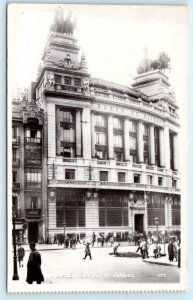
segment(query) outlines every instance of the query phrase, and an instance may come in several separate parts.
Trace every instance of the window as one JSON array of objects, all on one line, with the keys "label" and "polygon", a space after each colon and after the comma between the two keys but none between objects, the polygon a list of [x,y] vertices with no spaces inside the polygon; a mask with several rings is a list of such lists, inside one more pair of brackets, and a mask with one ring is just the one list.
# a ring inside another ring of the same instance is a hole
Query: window
[{"label": "window", "polygon": [[12,174],[12,179],[13,183],[16,183],[17,181],[17,171],[13,171]]},{"label": "window", "polygon": [[71,85],[71,77],[69,77],[65,76],[64,79],[65,84],[67,85]]},{"label": "window", "polygon": [[81,79],[77,78],[74,78],[74,85],[80,87],[81,85]]},{"label": "window", "polygon": [[143,137],[144,151],[144,162],[145,164],[149,164],[150,163],[149,156],[149,126],[145,124],[144,125],[144,133]]},{"label": "window", "polygon": [[132,132],[136,134],[137,134],[137,125],[136,121],[131,121],[129,122],[130,132]]},{"label": "window", "polygon": [[140,174],[134,174],[134,183],[140,183]]},{"label": "window", "polygon": [[38,129],[32,128],[28,128],[25,130],[25,134],[26,142],[33,143],[41,143],[41,131]]},{"label": "window", "polygon": [[37,210],[36,209],[38,208],[38,201],[37,197],[31,197],[31,209]]},{"label": "window", "polygon": [[173,188],[177,188],[177,180],[173,178],[172,179],[172,186]]},{"label": "window", "polygon": [[120,118],[113,118],[113,128],[116,129],[122,129],[122,122]]},{"label": "window", "polygon": [[125,182],[125,173],[123,172],[118,172],[118,182]]},{"label": "window", "polygon": [[25,174],[26,186],[28,188],[41,188],[42,182],[42,175],[41,170],[35,170],[31,169],[31,170],[27,169]]},{"label": "window", "polygon": [[123,153],[119,151],[120,152],[114,151],[114,159],[117,161],[123,161]]},{"label": "window", "polygon": [[41,164],[42,160],[42,151],[40,146],[36,145],[25,145],[25,163],[28,164],[32,165],[35,164]]},{"label": "window", "polygon": [[61,76],[59,75],[54,75],[54,79],[56,84],[61,84]]},{"label": "window", "polygon": [[62,148],[62,150],[60,154],[62,154],[60,155],[66,158],[74,158],[75,156],[75,148],[74,147],[70,147],[64,146],[66,147]]},{"label": "window", "polygon": [[56,196],[56,217],[57,227],[63,227],[64,220],[64,218],[66,223],[66,227],[85,227],[85,208],[84,191],[78,190],[79,191],[64,189],[57,189]]},{"label": "window", "polygon": [[106,117],[101,115],[95,115],[95,125],[101,127],[106,127]]},{"label": "window", "polygon": [[17,148],[13,148],[12,151],[12,160],[13,162],[17,162]]},{"label": "window", "polygon": [[152,184],[153,180],[153,176],[151,175],[147,175],[147,184]]},{"label": "window", "polygon": [[106,171],[100,171],[100,181],[108,181],[108,172]]},{"label": "window", "polygon": [[106,145],[106,133],[102,132],[97,132],[95,133],[96,139],[96,144],[99,145]]},{"label": "window", "polygon": [[113,137],[114,141],[114,147],[123,147],[122,135],[114,135],[114,139]]},{"label": "window", "polygon": [[155,166],[156,164],[159,168],[160,165],[160,161],[159,148],[159,128],[154,127],[154,135],[155,151]]},{"label": "window", "polygon": [[18,127],[17,126],[13,126],[12,129],[12,138],[16,138],[17,136]]},{"label": "window", "polygon": [[95,153],[95,157],[100,160],[106,160],[107,158],[107,151],[104,149],[100,150],[96,150]]},{"label": "window", "polygon": [[99,195],[99,226],[128,226],[128,201],[124,196],[123,194],[119,193],[115,193],[111,192],[110,194],[107,193]]},{"label": "window", "polygon": [[155,226],[155,218],[158,218],[159,220],[159,225],[165,225],[165,200],[163,196],[158,195],[154,195],[150,197],[147,208],[148,214],[148,225],[151,226]]},{"label": "window", "polygon": [[66,142],[73,142],[71,143],[75,142],[75,132],[74,128],[72,128],[66,129],[61,127],[60,130],[61,137],[61,141]]},{"label": "window", "polygon": [[171,205],[172,211],[172,225],[180,225],[181,223],[181,216],[180,209],[181,211],[180,198],[179,200],[176,196],[172,201],[172,207]]},{"label": "window", "polygon": [[65,179],[75,179],[75,170],[73,169],[66,169],[65,172]]},{"label": "window", "polygon": [[163,178],[162,177],[158,177],[158,185],[161,186],[163,185]]},{"label": "window", "polygon": [[132,150],[136,151],[137,149],[137,142],[135,137],[130,137],[130,150]]},{"label": "window", "polygon": [[70,111],[62,110],[60,110],[60,122],[66,122],[70,123],[74,122],[74,113]]}]

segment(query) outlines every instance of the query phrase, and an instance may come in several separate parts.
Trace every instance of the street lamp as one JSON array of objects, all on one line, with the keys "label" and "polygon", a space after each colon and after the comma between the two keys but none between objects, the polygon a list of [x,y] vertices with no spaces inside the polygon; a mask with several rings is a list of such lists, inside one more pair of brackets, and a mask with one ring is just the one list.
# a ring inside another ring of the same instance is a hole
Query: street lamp
[{"label": "street lamp", "polygon": [[157,238],[158,240],[159,233],[158,229],[159,223],[159,218],[154,218],[154,222],[157,227]]},{"label": "street lamp", "polygon": [[12,280],[19,280],[17,265],[17,260],[16,245],[16,238],[15,223],[17,215],[16,211],[15,211],[13,207],[12,211],[12,215],[13,229],[13,245],[14,249],[13,264],[13,275]]}]

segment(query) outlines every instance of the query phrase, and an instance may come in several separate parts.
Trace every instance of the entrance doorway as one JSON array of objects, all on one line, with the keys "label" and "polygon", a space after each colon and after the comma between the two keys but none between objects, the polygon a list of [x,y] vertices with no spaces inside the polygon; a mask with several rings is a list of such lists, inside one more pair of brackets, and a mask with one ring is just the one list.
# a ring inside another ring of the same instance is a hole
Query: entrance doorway
[{"label": "entrance doorway", "polygon": [[33,242],[37,243],[38,241],[38,222],[29,222],[28,225],[28,238],[29,242]]},{"label": "entrance doorway", "polygon": [[135,231],[139,233],[143,233],[144,229],[143,223],[144,221],[144,215],[142,214],[135,214]]}]

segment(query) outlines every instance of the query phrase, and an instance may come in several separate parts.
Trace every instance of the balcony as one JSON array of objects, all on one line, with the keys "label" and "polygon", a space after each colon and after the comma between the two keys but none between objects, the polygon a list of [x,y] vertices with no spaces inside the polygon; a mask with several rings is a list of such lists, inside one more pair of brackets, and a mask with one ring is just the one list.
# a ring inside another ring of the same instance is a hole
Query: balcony
[{"label": "balcony", "polygon": [[16,190],[20,189],[20,183],[16,182],[13,182],[12,184],[12,188]]},{"label": "balcony", "polygon": [[36,138],[29,137],[25,137],[25,143],[28,144],[41,144],[42,143],[42,139],[40,138],[34,137]]},{"label": "balcony", "polygon": [[130,190],[147,191],[165,193],[180,194],[180,189],[156,185],[149,185],[140,183],[136,183],[116,182],[101,181],[85,180],[74,180],[68,179],[66,180],[49,180],[48,186],[51,187],[75,188],[89,188],[102,189],[127,190],[125,191]]},{"label": "balcony", "polygon": [[110,163],[110,161],[104,160],[97,160],[97,164],[102,165],[109,165]]},{"label": "balcony", "polygon": [[15,167],[19,167],[20,165],[20,159],[18,158],[14,158],[14,160],[12,162],[12,166]]},{"label": "balcony", "polygon": [[73,163],[77,163],[77,159],[75,158],[63,158],[63,162]]},{"label": "balcony", "polygon": [[127,162],[124,162],[116,161],[116,166],[127,166]]},{"label": "balcony", "polygon": [[12,139],[12,143],[15,144],[19,145],[20,143],[20,136],[13,136]]},{"label": "balcony", "polygon": [[29,159],[25,159],[25,165],[33,166],[37,166],[35,165],[40,166],[41,166],[42,162],[42,160],[41,159],[37,159],[27,158]]},{"label": "balcony", "polygon": [[55,83],[55,90],[58,91],[64,91],[71,92],[82,93],[82,88],[80,87],[74,86],[67,84],[61,84],[57,83],[56,85]]},{"label": "balcony", "polygon": [[132,165],[133,168],[137,168],[141,169],[142,167],[142,165],[134,163]]},{"label": "balcony", "polygon": [[27,209],[25,210],[26,214],[26,217],[31,218],[29,217],[34,217],[32,218],[37,217],[41,217],[41,209]]}]

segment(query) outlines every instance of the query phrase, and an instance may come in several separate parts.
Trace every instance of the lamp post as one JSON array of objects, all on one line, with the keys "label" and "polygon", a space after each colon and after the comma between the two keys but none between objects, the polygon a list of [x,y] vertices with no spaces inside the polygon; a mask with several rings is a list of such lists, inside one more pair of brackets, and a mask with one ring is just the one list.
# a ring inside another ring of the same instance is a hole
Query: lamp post
[{"label": "lamp post", "polygon": [[158,229],[159,223],[159,218],[154,218],[154,222],[157,227],[157,238],[158,240],[159,233]]},{"label": "lamp post", "polygon": [[16,245],[16,238],[15,225],[16,215],[17,217],[16,212],[16,210],[15,212],[13,207],[12,211],[12,215],[13,229],[13,245],[14,249],[13,264],[13,275],[12,280],[19,280],[17,265],[17,260]]}]

